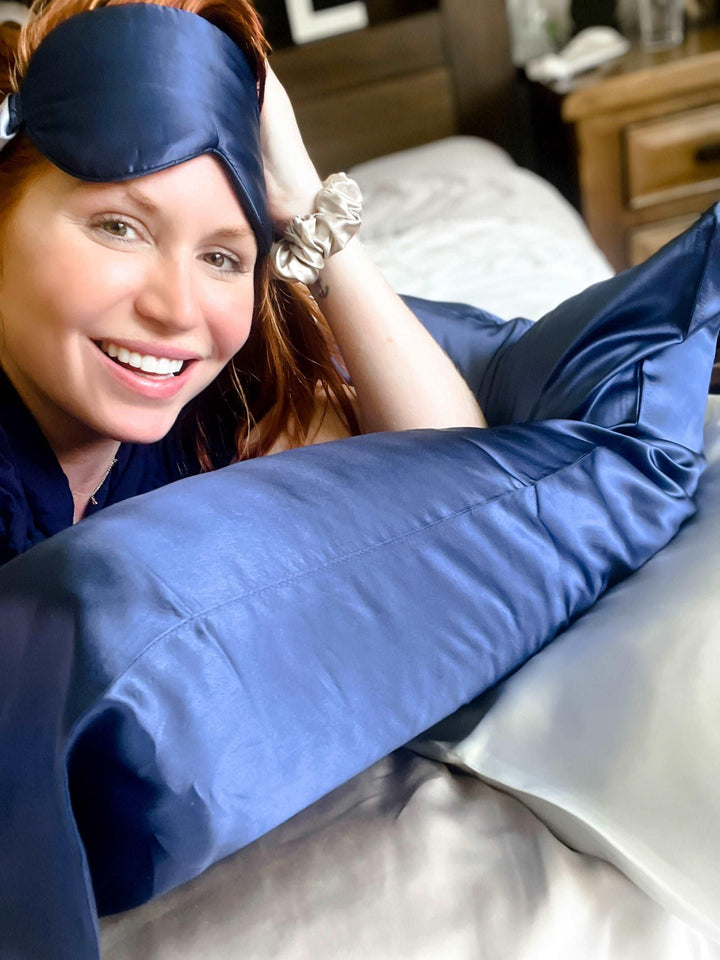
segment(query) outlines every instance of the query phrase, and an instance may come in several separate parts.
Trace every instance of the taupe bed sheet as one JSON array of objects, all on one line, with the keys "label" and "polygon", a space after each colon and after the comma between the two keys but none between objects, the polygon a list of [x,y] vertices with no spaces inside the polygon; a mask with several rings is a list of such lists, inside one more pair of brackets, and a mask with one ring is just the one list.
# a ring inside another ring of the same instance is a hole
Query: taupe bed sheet
[{"label": "taupe bed sheet", "polygon": [[720,957],[720,948],[652,901],[614,867],[591,856],[575,853],[562,843],[519,801],[468,775],[403,749],[391,755],[254,844],[213,867],[200,878],[134,911],[102,921],[103,960],[370,960],[638,960],[709,960]]}]

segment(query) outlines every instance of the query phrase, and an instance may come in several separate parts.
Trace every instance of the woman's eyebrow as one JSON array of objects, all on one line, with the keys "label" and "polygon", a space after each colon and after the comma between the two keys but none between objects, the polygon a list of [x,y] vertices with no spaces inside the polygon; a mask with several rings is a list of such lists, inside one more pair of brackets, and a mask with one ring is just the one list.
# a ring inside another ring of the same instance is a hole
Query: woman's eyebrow
[{"label": "woman's eyebrow", "polygon": [[106,189],[110,187],[119,191],[119,196],[123,196],[143,208],[152,213],[158,213],[159,209],[158,205],[146,195],[134,186],[118,182],[119,183],[100,184],[90,181],[86,181],[78,180],[74,185],[74,192],[92,195],[100,187]]},{"label": "woman's eyebrow", "polygon": [[[121,189],[121,193],[135,204],[152,214],[157,215],[161,214],[161,209],[153,200],[134,185],[118,183],[117,187]],[[250,237],[254,237],[254,232],[248,223],[244,225],[223,227],[211,232],[212,237],[219,239],[232,240],[240,240]],[[88,187],[88,183],[81,182],[77,185],[81,187]],[[90,187],[96,185],[90,183]]]},{"label": "woman's eyebrow", "polygon": [[243,239],[254,235],[252,228],[249,226],[235,227],[227,227],[212,231],[212,236],[221,239],[226,239],[230,240],[237,239]]},{"label": "woman's eyebrow", "polygon": [[134,202],[139,206],[156,215],[159,211],[158,205],[136,187],[131,185],[124,186],[124,192],[128,198]]}]

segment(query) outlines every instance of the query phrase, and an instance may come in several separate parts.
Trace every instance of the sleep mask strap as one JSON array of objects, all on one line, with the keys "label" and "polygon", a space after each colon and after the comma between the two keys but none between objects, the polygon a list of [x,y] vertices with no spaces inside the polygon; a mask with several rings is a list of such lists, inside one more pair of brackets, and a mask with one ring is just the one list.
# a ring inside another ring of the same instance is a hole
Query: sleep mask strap
[{"label": "sleep mask strap", "polygon": [[0,105],[0,151],[16,136],[20,125],[15,108],[16,94],[9,94]]}]

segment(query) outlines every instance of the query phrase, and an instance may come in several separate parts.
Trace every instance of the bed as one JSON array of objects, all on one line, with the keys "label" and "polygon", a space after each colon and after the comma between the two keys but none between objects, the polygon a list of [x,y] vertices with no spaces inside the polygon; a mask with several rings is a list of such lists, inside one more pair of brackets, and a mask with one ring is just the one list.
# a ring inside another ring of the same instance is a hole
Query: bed
[{"label": "bed", "polygon": [[[386,960],[635,960],[709,960],[720,957],[720,876],[717,759],[720,585],[715,546],[720,509],[720,402],[711,396],[706,417],[707,470],[700,484],[699,513],[661,554],[611,592],[549,647],[489,693],[194,880],[134,910],[101,921],[104,960],[271,960],[382,958]],[[399,292],[436,299],[474,303],[500,316],[538,318],[560,301],[612,274],[579,217],[551,186],[513,162],[514,133],[507,121],[514,91],[502,1],[447,0],[441,8],[328,42],[277,54],[275,67],[286,82],[320,169],[350,168],[365,193],[364,242]]]},{"label": "bed", "polygon": [[[720,588],[716,541],[720,510],[720,401],[709,398],[705,430],[708,465],[698,493],[699,513],[660,554],[611,591],[548,647],[492,690],[199,876],[144,905],[100,921],[104,960],[286,960],[379,958],[386,960],[635,960],[712,960],[720,957],[720,863],[717,681],[720,676]],[[515,163],[521,146],[513,114],[514,79],[502,0],[444,0],[440,7],[337,39],[278,53],[273,61],[294,100],[312,152],[322,172],[349,167],[365,192],[364,242],[399,292],[439,300],[473,303],[501,317],[539,318],[555,305],[612,273],[577,214],[549,185]]]}]

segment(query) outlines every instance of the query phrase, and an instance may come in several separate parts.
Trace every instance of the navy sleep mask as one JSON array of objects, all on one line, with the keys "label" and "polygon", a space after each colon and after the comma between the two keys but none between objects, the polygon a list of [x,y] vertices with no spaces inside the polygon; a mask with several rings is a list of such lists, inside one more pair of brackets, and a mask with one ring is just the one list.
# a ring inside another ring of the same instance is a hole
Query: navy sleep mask
[{"label": "navy sleep mask", "polygon": [[0,110],[0,147],[23,127],[38,150],[63,171],[83,181],[118,182],[149,174],[208,153],[217,156],[226,168],[257,241],[259,256],[268,253],[272,239],[272,227],[267,208],[259,129],[260,104],[255,74],[243,51],[224,32],[194,13],[153,4],[131,3],[83,12],[58,25],[41,43],[30,62],[19,92],[10,95]]}]

